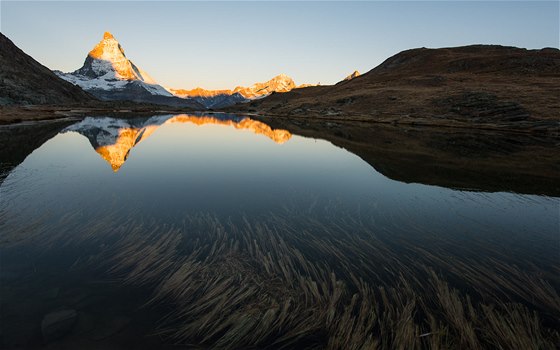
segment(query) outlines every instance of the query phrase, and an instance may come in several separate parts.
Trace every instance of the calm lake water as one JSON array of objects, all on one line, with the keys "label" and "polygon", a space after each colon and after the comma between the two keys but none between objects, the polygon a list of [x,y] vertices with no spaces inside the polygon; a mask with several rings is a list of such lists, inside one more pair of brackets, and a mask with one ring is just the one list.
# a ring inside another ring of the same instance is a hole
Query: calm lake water
[{"label": "calm lake water", "polygon": [[466,191],[395,181],[383,176],[359,157],[322,139],[304,138],[245,117],[229,115],[186,116],[182,115],[131,119],[89,118],[68,126],[28,155],[0,184],[0,243],[1,343],[3,348],[106,348],[117,349],[169,347],[276,348],[322,348],[427,347],[436,343],[474,348],[501,345],[498,335],[509,324],[512,332],[530,329],[521,338],[540,340],[545,348],[556,341],[560,315],[559,284],[559,198],[545,196]]}]

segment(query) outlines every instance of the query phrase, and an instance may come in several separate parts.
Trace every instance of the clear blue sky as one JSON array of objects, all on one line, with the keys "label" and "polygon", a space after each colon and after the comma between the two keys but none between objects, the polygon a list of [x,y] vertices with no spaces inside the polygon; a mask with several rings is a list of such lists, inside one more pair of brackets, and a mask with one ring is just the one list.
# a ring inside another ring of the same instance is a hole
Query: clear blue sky
[{"label": "clear blue sky", "polygon": [[151,75],[161,84],[177,88],[229,88],[266,80],[280,73],[291,75],[297,83],[335,83],[354,70],[366,72],[397,52],[415,47],[446,47],[481,43],[510,45],[527,48],[559,47],[559,1],[539,2],[534,1],[466,2],[449,1],[429,2],[376,1],[362,2],[184,2],[129,1],[121,2],[96,1],[92,2],[35,2],[2,0],[0,29],[22,49],[47,67],[67,72],[80,68],[87,54],[102,37],[104,31],[110,31],[122,45],[128,58]]}]

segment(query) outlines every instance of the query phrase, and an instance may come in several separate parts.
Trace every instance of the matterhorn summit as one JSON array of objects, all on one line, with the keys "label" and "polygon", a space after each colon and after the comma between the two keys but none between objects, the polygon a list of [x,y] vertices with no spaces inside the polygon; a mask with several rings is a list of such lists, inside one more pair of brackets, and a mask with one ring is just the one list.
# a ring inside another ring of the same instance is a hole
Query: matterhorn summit
[{"label": "matterhorn summit", "polygon": [[105,32],[102,39],[88,54],[82,67],[71,73],[65,73],[54,71],[57,75],[91,93],[102,100],[127,100],[165,104],[199,107],[194,101],[176,98],[168,91],[156,82],[144,71],[127,58],[124,50],[120,44],[110,32]]},{"label": "matterhorn summit", "polygon": [[110,32],[105,32],[103,39],[89,53],[84,63],[83,67],[78,70],[74,73],[94,78],[105,76],[120,80],[139,80],[151,84],[156,84],[155,81],[144,72],[139,69],[131,61],[127,59],[123,49],[119,43]]}]

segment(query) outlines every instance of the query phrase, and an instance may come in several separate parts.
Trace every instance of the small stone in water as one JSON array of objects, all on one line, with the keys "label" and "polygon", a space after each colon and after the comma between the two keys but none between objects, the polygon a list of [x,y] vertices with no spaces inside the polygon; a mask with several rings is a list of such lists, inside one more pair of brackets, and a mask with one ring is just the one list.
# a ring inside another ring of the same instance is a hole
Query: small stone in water
[{"label": "small stone in water", "polygon": [[94,340],[102,340],[110,337],[118,333],[126,327],[130,322],[130,318],[123,316],[117,316],[109,320],[106,320],[101,327],[95,330],[90,333],[90,338]]},{"label": "small stone in water", "polygon": [[77,317],[77,312],[72,309],[66,309],[68,310],[63,310],[52,312],[46,315],[43,319],[41,323],[41,329],[44,341],[47,343],[62,337],[67,334],[71,331],[76,321]]}]

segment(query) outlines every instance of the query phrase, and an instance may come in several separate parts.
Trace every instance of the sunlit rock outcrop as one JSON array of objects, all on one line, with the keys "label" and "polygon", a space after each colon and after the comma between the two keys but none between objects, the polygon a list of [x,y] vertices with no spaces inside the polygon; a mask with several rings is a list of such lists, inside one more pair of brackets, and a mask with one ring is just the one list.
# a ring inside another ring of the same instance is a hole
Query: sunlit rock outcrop
[{"label": "sunlit rock outcrop", "polygon": [[126,161],[132,148],[147,138],[163,124],[182,123],[191,123],[197,125],[220,125],[229,126],[243,130],[249,130],[256,134],[265,136],[279,144],[286,143],[291,137],[290,132],[280,129],[273,129],[265,123],[245,117],[232,116],[220,114],[219,116],[209,115],[200,116],[183,114],[172,116],[159,116],[148,118],[131,119],[127,120],[110,118],[88,118],[65,129],[64,132],[71,131],[77,132],[86,137],[96,152],[110,165],[114,172],[118,171]]},{"label": "sunlit rock outcrop", "polygon": [[348,81],[353,79],[361,75],[360,74],[356,69],[354,72],[343,79],[343,81]]}]

